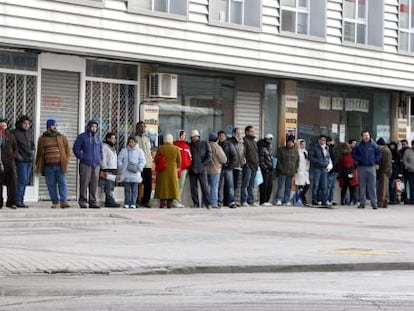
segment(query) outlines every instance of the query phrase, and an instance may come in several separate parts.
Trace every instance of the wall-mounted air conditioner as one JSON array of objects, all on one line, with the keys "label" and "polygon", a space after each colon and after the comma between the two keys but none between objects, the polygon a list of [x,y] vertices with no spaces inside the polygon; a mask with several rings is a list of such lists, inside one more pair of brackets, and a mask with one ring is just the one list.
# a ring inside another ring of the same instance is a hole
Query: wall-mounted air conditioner
[{"label": "wall-mounted air conditioner", "polygon": [[172,98],[177,98],[177,80],[178,78],[176,74],[162,73],[149,73],[149,84],[148,82],[149,89],[149,97]]}]

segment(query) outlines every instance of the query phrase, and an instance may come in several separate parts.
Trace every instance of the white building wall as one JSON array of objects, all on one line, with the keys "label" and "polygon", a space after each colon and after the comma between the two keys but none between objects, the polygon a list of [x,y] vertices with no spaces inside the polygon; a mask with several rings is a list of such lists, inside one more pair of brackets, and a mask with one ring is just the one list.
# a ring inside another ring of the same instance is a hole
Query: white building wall
[{"label": "white building wall", "polygon": [[327,37],[322,40],[281,35],[279,31],[279,0],[263,0],[262,15],[262,27],[260,31],[249,31],[239,28],[208,25],[208,0],[189,0],[189,17],[181,20],[163,17],[153,14],[131,13],[127,11],[126,1],[120,0],[106,0],[103,7],[89,6],[57,1],[37,0],[16,1],[12,0],[0,0],[0,41],[3,46],[19,46],[74,54],[89,55],[133,60],[193,65],[214,69],[236,70],[241,72],[295,78],[306,78],[315,80],[371,86],[401,90],[414,91],[414,56],[398,54],[398,4],[397,0],[386,0],[385,14],[384,47],[380,49],[342,44],[342,0],[329,0],[327,6]]}]

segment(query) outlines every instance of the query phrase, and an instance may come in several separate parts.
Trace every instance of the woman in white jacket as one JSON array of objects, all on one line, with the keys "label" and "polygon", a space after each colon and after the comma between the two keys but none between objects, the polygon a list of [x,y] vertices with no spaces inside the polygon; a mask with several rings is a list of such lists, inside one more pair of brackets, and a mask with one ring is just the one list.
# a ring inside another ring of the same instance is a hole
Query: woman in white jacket
[{"label": "woman in white jacket", "polygon": [[306,149],[306,141],[303,139],[299,139],[297,143],[298,145],[297,149],[299,154],[299,168],[297,172],[294,177],[294,181],[297,188],[297,197],[301,202],[302,204],[306,204],[306,193],[309,188],[310,184],[309,173],[310,166],[310,162],[308,158],[308,152]]},{"label": "woman in white jacket", "polygon": [[127,147],[123,148],[118,156],[118,167],[120,174],[120,181],[124,183],[124,199],[125,203],[124,208],[136,208],[136,204],[138,193],[138,185],[142,180],[141,173],[146,163],[145,156],[142,150],[138,146],[135,137],[131,136],[128,139]]}]

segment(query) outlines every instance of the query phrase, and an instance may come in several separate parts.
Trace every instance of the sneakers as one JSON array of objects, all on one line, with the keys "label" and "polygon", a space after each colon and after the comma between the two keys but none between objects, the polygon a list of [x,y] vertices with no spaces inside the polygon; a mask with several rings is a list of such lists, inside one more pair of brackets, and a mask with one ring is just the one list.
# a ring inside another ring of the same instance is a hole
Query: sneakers
[{"label": "sneakers", "polygon": [[129,205],[125,204],[124,207],[126,209],[130,208],[129,207]]},{"label": "sneakers", "polygon": [[291,202],[287,202],[283,204],[286,206],[290,206],[293,204]]},{"label": "sneakers", "polygon": [[250,203],[247,205],[254,207],[260,206],[255,202],[252,203]]},{"label": "sneakers", "polygon": [[136,205],[132,205],[128,208],[135,209],[136,209]]},{"label": "sneakers", "polygon": [[240,204],[241,207],[245,207],[249,205],[245,202],[243,202]]},{"label": "sneakers", "polygon": [[265,203],[261,204],[261,206],[266,207],[274,206],[272,204],[268,202],[263,202]]},{"label": "sneakers", "polygon": [[[331,206],[334,204],[332,202],[328,201],[326,203],[327,206]],[[336,204],[335,203],[335,205],[336,205]]]},{"label": "sneakers", "polygon": [[282,204],[281,200],[277,200],[275,204],[277,206],[281,206]]},{"label": "sneakers", "polygon": [[237,208],[237,204],[233,202],[233,204],[232,202],[229,206],[229,208]]}]

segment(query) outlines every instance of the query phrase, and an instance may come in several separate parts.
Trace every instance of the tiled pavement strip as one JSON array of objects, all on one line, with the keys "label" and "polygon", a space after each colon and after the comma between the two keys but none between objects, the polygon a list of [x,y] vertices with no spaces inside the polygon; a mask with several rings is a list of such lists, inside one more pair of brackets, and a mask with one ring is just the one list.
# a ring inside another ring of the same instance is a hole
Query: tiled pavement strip
[{"label": "tiled pavement strip", "polygon": [[401,269],[414,269],[414,206],[393,206],[375,211],[371,209],[359,210],[349,207],[340,207],[333,209],[320,209],[297,207],[249,207],[232,210],[227,208],[214,210],[183,208],[170,210],[157,208],[131,210],[117,209],[83,210],[76,208],[65,210],[51,210],[46,203],[37,204],[29,209],[10,210],[0,209],[0,274],[66,273],[91,274],[125,273],[125,274],[229,272],[323,271]]}]

